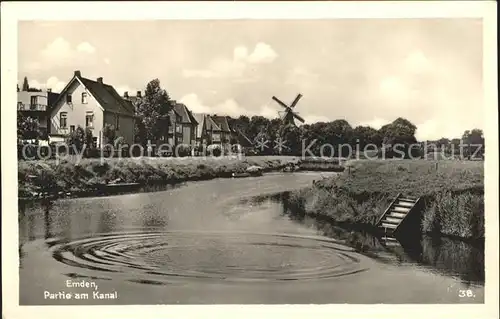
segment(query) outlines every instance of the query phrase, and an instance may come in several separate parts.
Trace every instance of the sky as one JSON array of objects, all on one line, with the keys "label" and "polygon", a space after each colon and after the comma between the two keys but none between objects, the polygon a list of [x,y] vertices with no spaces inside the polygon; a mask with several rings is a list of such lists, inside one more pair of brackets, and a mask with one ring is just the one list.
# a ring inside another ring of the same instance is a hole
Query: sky
[{"label": "sky", "polygon": [[206,112],[233,116],[258,114],[274,119],[283,108],[270,98],[274,95],[289,104],[299,92],[303,95],[295,109],[308,123],[346,119],[352,126],[367,125],[378,128],[402,116],[417,126],[416,136],[419,140],[460,137],[465,130],[483,128],[482,43],[482,24],[480,19],[449,19],[336,19],[314,20],[184,20],[130,21],[23,21],[19,23],[18,60],[18,84],[27,76],[31,86],[60,91],[72,77],[75,70],[80,70],[84,77],[94,79],[101,77],[121,94],[126,91],[133,95],[151,80],[157,78],[173,99],[184,103],[194,112]]}]

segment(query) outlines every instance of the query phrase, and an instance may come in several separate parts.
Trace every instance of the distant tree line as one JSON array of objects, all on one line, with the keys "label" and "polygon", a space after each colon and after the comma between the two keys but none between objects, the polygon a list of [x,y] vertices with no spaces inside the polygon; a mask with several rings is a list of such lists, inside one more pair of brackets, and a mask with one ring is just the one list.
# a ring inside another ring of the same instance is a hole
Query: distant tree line
[{"label": "distant tree line", "polygon": [[[341,119],[328,122],[320,122],[299,126],[284,126],[283,121],[277,118],[271,119],[261,116],[254,116],[250,117],[243,115],[236,118],[228,117],[228,123],[233,130],[240,132],[253,142],[255,153],[261,155],[301,155],[304,149],[308,149],[312,153],[317,156],[322,154],[328,156],[348,156],[358,151],[363,152],[384,152],[386,157],[408,157],[411,153],[414,157],[430,151],[442,151],[448,154],[460,152],[461,145],[471,145],[466,147],[463,155],[468,156],[480,148],[479,154],[484,154],[484,139],[482,130],[478,129],[467,130],[460,138],[444,138],[434,141],[427,141],[427,150],[423,141],[418,142],[415,136],[417,127],[407,119],[399,118],[379,129],[368,126],[352,126],[345,120]],[[146,85],[145,95],[135,101],[136,123],[135,130],[136,142],[146,146],[148,141],[158,141],[164,139],[170,125],[169,114],[175,104],[166,90],[162,88],[158,79],[154,79]],[[18,113],[18,139],[36,139],[40,137],[37,121]],[[92,138],[91,133],[79,127],[68,138],[68,142],[80,148],[82,144],[91,144]],[[103,135],[108,142],[116,139],[113,126],[107,126]],[[30,89],[26,77],[22,89]],[[238,140],[234,138],[229,143],[235,144]],[[397,153],[394,148],[395,144],[399,146]],[[331,146],[328,150],[325,145]],[[283,144],[279,143],[281,137]],[[350,147],[341,148],[342,145]]]}]

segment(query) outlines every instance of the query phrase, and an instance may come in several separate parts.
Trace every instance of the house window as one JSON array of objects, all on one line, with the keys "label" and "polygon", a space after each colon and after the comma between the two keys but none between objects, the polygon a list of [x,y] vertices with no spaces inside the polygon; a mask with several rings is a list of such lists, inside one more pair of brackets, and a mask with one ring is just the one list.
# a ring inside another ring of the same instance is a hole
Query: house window
[{"label": "house window", "polygon": [[61,112],[60,115],[60,128],[67,128],[67,112]]},{"label": "house window", "polygon": [[31,96],[31,106],[34,107],[37,103],[37,96]]},{"label": "house window", "polygon": [[118,131],[120,127],[119,115],[117,114],[115,114],[115,129]]},{"label": "house window", "polygon": [[72,96],[71,94],[67,94],[66,97],[66,102],[69,104],[73,103],[72,102]]},{"label": "house window", "polygon": [[73,133],[75,131],[75,127],[76,126],[72,125],[70,127],[70,133]]},{"label": "house window", "polygon": [[93,127],[93,114],[86,114],[86,127]]},{"label": "house window", "polygon": [[87,93],[85,92],[82,93],[81,103],[83,104],[87,104]]}]

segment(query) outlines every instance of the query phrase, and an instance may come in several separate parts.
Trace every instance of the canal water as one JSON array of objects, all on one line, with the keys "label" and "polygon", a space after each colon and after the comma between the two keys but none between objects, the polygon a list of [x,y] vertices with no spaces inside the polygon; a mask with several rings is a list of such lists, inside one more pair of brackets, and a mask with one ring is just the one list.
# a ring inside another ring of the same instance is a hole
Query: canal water
[{"label": "canal water", "polygon": [[387,247],[376,237],[362,231],[342,228],[288,210],[287,191],[311,185],[312,181],[328,175],[324,173],[294,173],[290,174],[270,174],[257,178],[221,179],[189,183],[163,190],[115,196],[58,200],[44,203],[20,203],[19,231],[20,277],[20,305],[43,305],[86,304],[99,305],[122,304],[279,304],[369,303],[484,303],[484,249],[469,244],[444,238],[434,239],[423,237],[416,243]]}]

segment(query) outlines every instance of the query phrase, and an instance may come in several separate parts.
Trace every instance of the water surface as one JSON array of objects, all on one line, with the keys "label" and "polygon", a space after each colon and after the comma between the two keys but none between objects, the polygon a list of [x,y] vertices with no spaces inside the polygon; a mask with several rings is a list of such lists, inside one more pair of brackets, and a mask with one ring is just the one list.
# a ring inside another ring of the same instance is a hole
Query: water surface
[{"label": "water surface", "polygon": [[[37,205],[20,205],[20,304],[219,304],[242,303],[250,304],[311,303],[434,303],[483,302],[484,296],[480,265],[478,251],[448,243],[429,243],[426,252],[412,254],[413,249],[391,250],[381,245],[377,238],[359,232],[347,231],[304,217],[299,218],[287,209],[282,200],[273,195],[267,200],[252,200],[255,196],[270,195],[306,186],[325,175],[314,173],[271,174],[256,178],[220,179],[190,183],[163,191],[94,198],[66,199]],[[100,299],[92,295],[94,291],[112,294],[117,299]],[[75,282],[79,283],[85,280],[97,286],[88,288],[69,287]],[[89,292],[89,299],[77,301],[75,293]],[[472,290],[473,297],[460,297],[460,290]],[[70,293],[72,299],[60,299]]]}]

